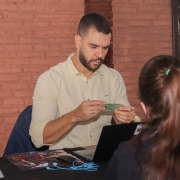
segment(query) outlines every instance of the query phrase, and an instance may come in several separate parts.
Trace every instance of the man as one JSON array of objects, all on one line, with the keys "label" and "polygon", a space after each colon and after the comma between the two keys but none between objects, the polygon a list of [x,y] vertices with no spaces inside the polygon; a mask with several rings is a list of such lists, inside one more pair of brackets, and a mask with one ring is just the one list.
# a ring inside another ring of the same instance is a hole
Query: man
[{"label": "man", "polygon": [[81,18],[75,38],[76,52],[70,55],[67,60],[51,68],[40,76],[36,85],[33,98],[33,105],[32,120],[30,128],[30,133],[32,140],[36,147],[39,147],[45,144],[49,144],[51,149],[62,148],[70,148],[80,146],[96,145],[100,136],[101,130],[104,125],[110,124],[113,113],[109,114],[105,109],[105,103],[117,103],[124,104],[113,112],[117,123],[128,123],[135,119],[135,115],[134,108],[130,107],[127,99],[126,90],[123,80],[119,73],[115,70],[108,67],[102,64],[106,54],[110,45],[111,33],[110,26],[107,20],[102,16],[95,13],[85,15]]}]

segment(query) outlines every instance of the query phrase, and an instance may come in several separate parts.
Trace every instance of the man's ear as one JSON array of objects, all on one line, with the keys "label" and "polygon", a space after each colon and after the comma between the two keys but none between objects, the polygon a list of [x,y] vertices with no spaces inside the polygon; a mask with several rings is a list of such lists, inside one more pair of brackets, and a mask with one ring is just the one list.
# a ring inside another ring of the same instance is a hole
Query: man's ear
[{"label": "man's ear", "polygon": [[143,102],[140,102],[142,108],[145,114],[146,116],[147,114],[147,109]]},{"label": "man's ear", "polygon": [[81,45],[81,36],[77,35],[75,37],[75,44],[77,49],[80,49]]}]

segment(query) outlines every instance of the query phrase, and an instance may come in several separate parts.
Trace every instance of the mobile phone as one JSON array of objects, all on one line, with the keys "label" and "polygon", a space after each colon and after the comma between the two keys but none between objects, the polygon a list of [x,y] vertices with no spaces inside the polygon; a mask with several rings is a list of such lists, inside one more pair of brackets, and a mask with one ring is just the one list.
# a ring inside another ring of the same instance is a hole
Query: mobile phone
[{"label": "mobile phone", "polygon": [[75,157],[67,155],[61,155],[63,156],[59,156],[58,158],[55,158],[59,161],[61,161],[71,164],[78,159],[75,158]]}]

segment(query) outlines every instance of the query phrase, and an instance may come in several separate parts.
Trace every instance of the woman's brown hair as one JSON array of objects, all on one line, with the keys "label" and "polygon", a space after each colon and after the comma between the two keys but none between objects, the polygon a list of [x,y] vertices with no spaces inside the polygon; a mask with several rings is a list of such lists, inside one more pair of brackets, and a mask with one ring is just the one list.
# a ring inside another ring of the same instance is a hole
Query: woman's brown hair
[{"label": "woman's brown hair", "polygon": [[153,128],[155,133],[153,135],[156,139],[148,153],[146,157],[146,160],[142,166],[143,174],[143,179],[148,180],[168,180],[172,178],[178,180],[180,179],[180,114],[180,60],[174,57],[166,55],[161,55],[152,58],[146,63],[142,70],[140,74],[139,81],[139,92],[138,94],[139,98],[144,104],[147,110],[147,119],[145,120],[148,128]]}]

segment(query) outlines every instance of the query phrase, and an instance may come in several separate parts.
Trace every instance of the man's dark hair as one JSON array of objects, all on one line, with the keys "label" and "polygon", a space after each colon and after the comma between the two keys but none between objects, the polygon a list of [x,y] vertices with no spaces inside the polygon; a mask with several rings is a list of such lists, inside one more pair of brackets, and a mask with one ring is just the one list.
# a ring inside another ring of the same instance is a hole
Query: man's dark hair
[{"label": "man's dark hair", "polygon": [[108,23],[107,19],[102,16],[102,15],[95,13],[91,13],[84,15],[81,19],[78,26],[77,34],[81,36],[87,33],[90,28],[93,27],[99,32],[106,34],[112,33],[111,32],[111,28],[109,23]]}]

